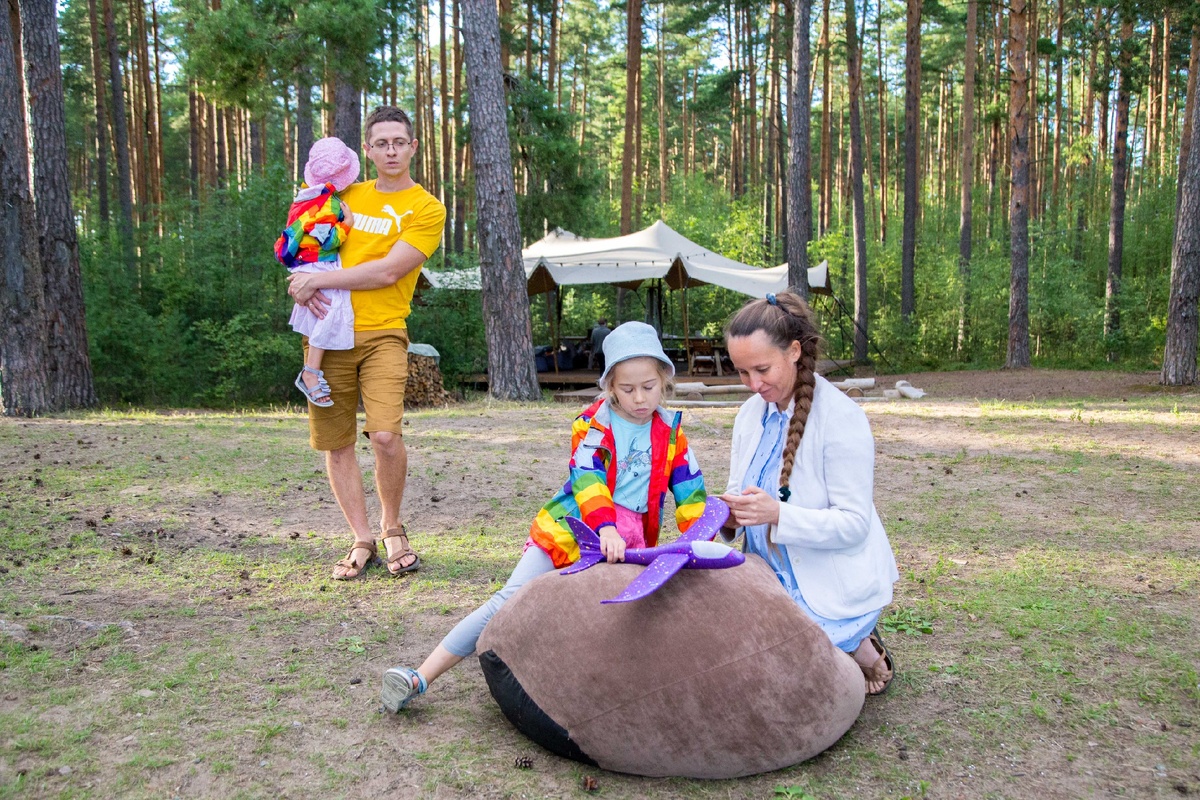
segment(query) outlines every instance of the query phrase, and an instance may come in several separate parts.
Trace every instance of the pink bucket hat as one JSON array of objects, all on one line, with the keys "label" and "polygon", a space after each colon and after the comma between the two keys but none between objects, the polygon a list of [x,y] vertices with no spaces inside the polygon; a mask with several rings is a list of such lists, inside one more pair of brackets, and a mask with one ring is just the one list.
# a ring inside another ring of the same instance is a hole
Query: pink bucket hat
[{"label": "pink bucket hat", "polygon": [[329,137],[316,140],[310,150],[308,160],[304,168],[304,178],[309,187],[330,183],[340,192],[346,188],[358,178],[360,167],[358,154],[343,143],[338,137]]}]

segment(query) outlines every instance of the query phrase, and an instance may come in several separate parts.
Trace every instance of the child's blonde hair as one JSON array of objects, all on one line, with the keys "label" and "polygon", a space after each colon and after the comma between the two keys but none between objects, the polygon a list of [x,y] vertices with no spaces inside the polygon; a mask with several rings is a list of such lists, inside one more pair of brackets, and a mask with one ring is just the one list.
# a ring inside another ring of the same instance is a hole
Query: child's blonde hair
[{"label": "child's blonde hair", "polygon": [[664,362],[653,356],[638,356],[638,357],[626,359],[614,365],[603,377],[600,382],[601,389],[603,394],[610,404],[619,405],[612,389],[616,371],[624,364],[641,359],[646,359],[653,361],[659,378],[663,385],[663,398],[672,397],[675,387],[674,377]]}]

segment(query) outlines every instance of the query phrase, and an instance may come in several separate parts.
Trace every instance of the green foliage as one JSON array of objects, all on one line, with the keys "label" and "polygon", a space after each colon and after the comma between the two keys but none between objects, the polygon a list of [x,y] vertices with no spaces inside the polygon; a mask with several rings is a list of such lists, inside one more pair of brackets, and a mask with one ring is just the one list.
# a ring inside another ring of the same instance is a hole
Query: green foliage
[{"label": "green foliage", "polygon": [[289,399],[291,381],[301,362],[299,337],[286,326],[291,303],[286,294],[286,270],[273,259],[273,244],[286,217],[292,189],[278,169],[265,178],[252,177],[244,191],[213,190],[202,204],[175,198],[160,209],[164,236],[144,229],[139,237],[142,252],[136,276],[121,267],[115,235],[105,230],[81,237],[81,259],[92,361],[98,393],[104,401],[177,405],[224,405]]},{"label": "green foliage", "polygon": [[930,621],[911,608],[899,608],[880,619],[879,626],[888,633],[903,633],[909,635],[933,634],[933,627]]},{"label": "green foliage", "polygon": [[451,387],[469,375],[484,372],[487,366],[487,352],[480,292],[443,289],[422,292],[414,301],[408,323],[411,341],[432,344],[440,354],[439,367],[446,385]]},{"label": "green foliage", "polygon": [[571,114],[556,109],[553,96],[536,77],[511,81],[509,91],[511,145],[514,163],[519,163],[528,176],[525,189],[518,193],[517,199],[521,228],[533,239],[540,238],[540,230],[558,227],[583,235],[594,235],[594,221],[599,215],[599,190],[601,175],[594,161],[581,153],[573,130],[576,120]]}]

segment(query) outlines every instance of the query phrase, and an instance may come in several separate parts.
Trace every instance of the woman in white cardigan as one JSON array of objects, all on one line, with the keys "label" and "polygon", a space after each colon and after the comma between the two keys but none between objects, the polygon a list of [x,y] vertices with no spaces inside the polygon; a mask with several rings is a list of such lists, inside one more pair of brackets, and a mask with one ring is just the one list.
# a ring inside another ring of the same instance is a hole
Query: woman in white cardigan
[{"label": "woman in white cardigan", "polygon": [[820,337],[806,303],[795,293],[785,292],[747,303],[726,326],[726,348],[744,384],[756,393],[742,405],[734,425],[729,483],[723,497],[732,511],[723,536],[729,541],[744,531],[746,550],[765,559],[796,603],[826,631],[834,645],[853,656],[864,673],[868,695],[883,694],[894,676],[894,664],[875,627],[883,608],[892,600],[892,586],[899,576],[891,547],[873,502],[874,441],[863,409],[815,372]]}]

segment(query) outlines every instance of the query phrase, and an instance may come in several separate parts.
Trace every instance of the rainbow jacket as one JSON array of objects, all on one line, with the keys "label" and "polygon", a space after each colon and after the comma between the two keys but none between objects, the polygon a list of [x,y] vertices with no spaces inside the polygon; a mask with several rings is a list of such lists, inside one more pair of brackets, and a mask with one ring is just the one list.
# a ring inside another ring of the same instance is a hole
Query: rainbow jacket
[{"label": "rainbow jacket", "polygon": [[[532,524],[527,545],[535,545],[550,555],[557,569],[578,561],[580,549],[565,522],[567,516],[577,516],[595,531],[604,524],[617,522],[612,493],[616,482],[615,439],[610,427],[612,410],[603,397],[580,414],[572,425],[572,456],[569,467],[569,478],[558,493],[539,511]],[[646,518],[645,542],[648,548],[656,545],[664,511],[665,492],[670,487],[676,504],[676,521],[682,533],[704,512],[706,492],[702,473],[690,453],[686,437],[680,426],[681,413],[668,411],[660,406],[651,422],[651,471]]]},{"label": "rainbow jacket", "polygon": [[345,211],[333,185],[327,184],[300,189],[289,210],[287,227],[283,230],[275,245],[275,253],[278,261],[289,269],[316,262],[336,262],[339,248],[351,229],[345,222]]}]

